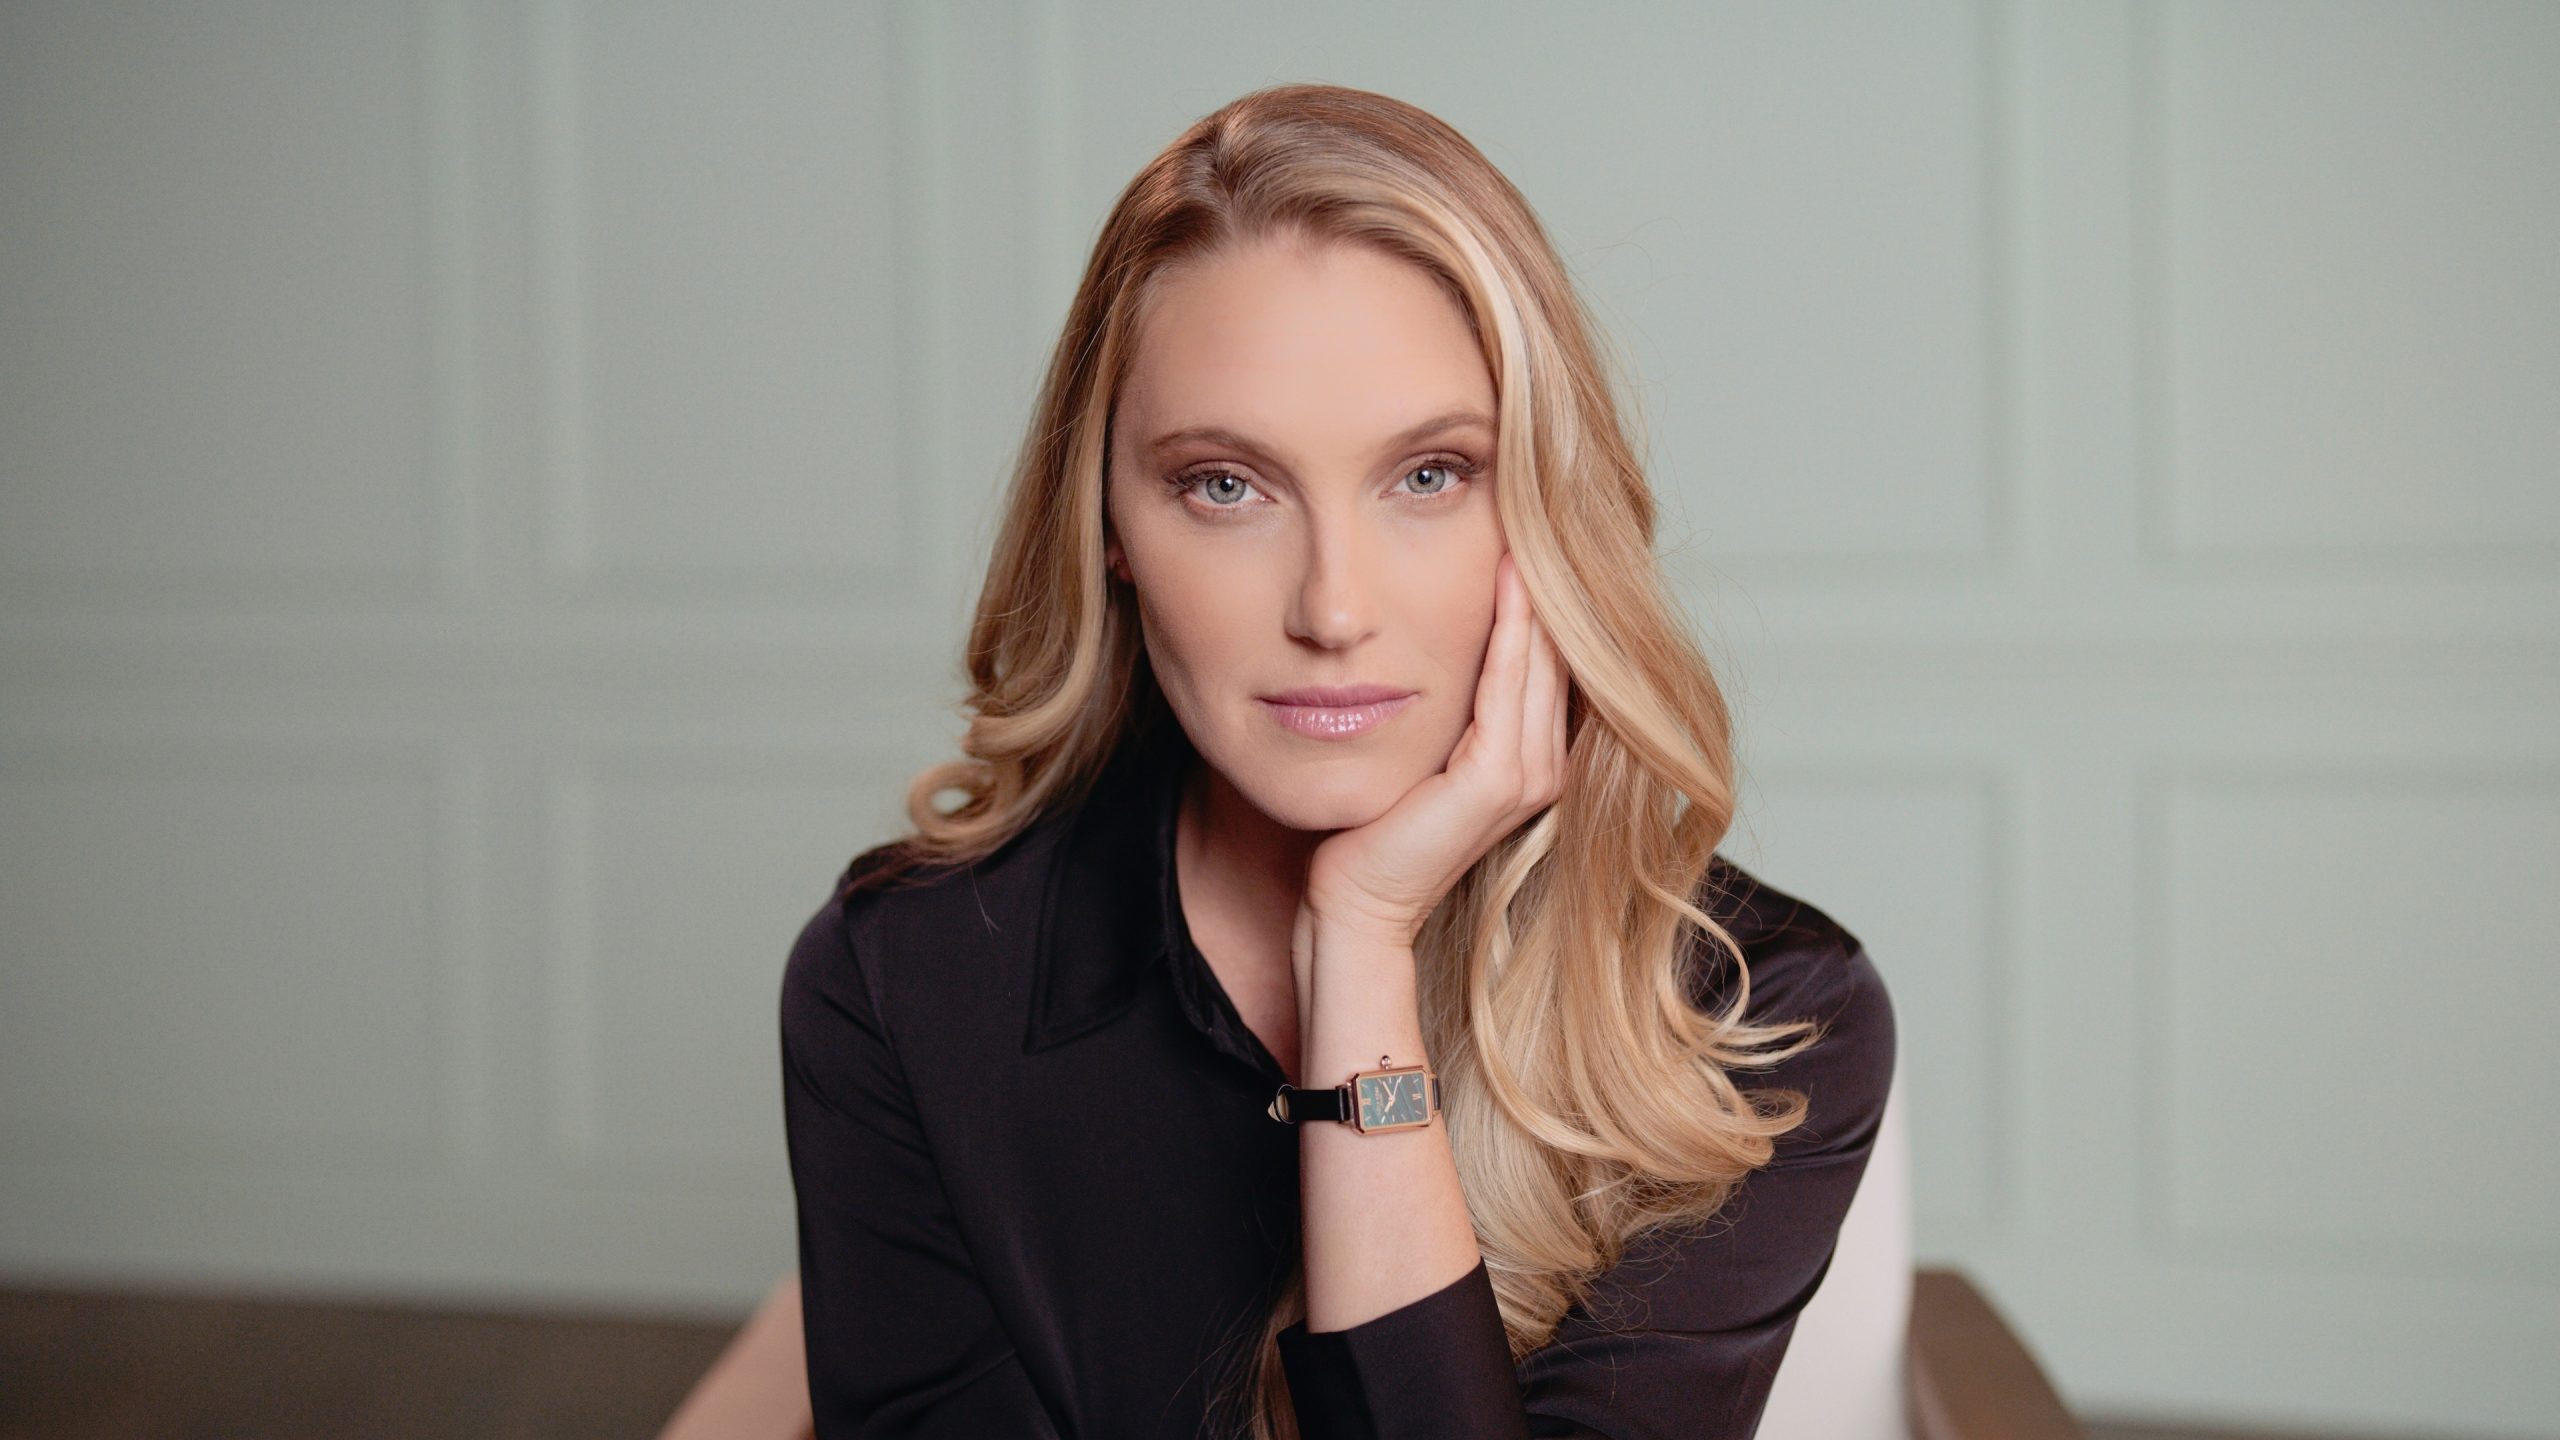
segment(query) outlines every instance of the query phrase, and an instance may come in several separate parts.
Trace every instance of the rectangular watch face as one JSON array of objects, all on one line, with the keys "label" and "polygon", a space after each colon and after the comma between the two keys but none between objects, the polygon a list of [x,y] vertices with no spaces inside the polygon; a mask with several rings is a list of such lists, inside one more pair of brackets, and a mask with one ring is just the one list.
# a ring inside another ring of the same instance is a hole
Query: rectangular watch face
[{"label": "rectangular watch face", "polygon": [[1359,1127],[1364,1132],[1427,1125],[1430,1119],[1426,1090],[1427,1076],[1418,1069],[1363,1077],[1358,1081]]}]

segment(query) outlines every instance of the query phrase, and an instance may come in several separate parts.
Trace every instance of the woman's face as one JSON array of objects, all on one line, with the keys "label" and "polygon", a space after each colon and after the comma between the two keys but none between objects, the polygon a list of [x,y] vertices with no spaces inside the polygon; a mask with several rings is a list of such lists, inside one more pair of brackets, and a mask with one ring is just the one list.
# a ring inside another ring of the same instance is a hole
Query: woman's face
[{"label": "woman's face", "polygon": [[[1504,548],[1493,495],[1495,391],[1464,314],[1419,268],[1363,246],[1275,241],[1235,250],[1163,278],[1116,406],[1107,496],[1113,573],[1134,587],[1151,666],[1187,735],[1209,763],[1271,819],[1298,830],[1329,831],[1366,824],[1446,763],[1466,727],[1495,611],[1497,564]],[[1363,704],[1309,691],[1355,688],[1401,699]]]}]

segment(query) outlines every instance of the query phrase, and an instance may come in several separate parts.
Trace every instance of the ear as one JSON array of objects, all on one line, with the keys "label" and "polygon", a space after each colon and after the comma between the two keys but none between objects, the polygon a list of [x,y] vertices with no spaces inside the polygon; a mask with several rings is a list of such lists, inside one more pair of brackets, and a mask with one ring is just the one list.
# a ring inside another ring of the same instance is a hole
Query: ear
[{"label": "ear", "polygon": [[1125,557],[1119,544],[1115,539],[1106,542],[1106,563],[1112,574],[1123,583],[1132,583]]}]

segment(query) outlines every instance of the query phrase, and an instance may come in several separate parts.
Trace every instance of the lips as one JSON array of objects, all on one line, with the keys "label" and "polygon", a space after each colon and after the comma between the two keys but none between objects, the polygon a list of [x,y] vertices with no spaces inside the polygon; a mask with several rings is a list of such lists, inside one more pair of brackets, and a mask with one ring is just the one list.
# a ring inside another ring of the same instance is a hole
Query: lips
[{"label": "lips", "polygon": [[1365,683],[1365,685],[1305,687],[1258,697],[1275,705],[1321,708],[1349,708],[1396,700],[1415,693],[1409,689]]},{"label": "lips", "polygon": [[1323,740],[1343,740],[1372,731],[1409,705],[1418,692],[1381,685],[1308,687],[1257,697],[1278,724],[1304,737]]}]

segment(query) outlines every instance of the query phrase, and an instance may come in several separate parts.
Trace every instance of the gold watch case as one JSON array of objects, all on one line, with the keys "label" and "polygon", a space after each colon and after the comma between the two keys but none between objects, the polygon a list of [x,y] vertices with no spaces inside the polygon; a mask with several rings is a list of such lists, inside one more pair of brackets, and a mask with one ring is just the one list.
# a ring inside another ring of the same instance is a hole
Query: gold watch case
[{"label": "gold watch case", "polygon": [[1436,1072],[1425,1064],[1377,1068],[1355,1073],[1342,1089],[1349,1091],[1351,1103],[1346,1107],[1350,1126],[1363,1135],[1428,1127],[1440,1112],[1440,1093]]}]

